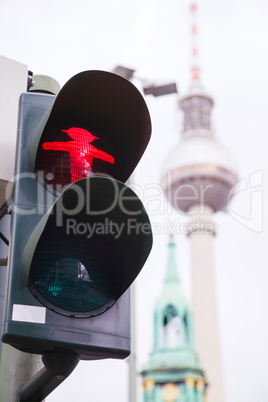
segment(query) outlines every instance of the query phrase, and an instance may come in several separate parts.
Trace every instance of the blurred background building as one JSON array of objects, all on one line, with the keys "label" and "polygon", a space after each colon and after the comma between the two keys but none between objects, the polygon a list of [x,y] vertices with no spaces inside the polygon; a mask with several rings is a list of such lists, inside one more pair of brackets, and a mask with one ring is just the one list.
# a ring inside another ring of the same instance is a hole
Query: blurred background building
[{"label": "blurred background building", "polygon": [[205,402],[205,381],[203,371],[194,349],[192,319],[191,310],[183,294],[177,270],[174,250],[175,244],[171,238],[168,247],[168,261],[163,290],[155,305],[154,318],[154,346],[148,362],[142,373],[143,381],[143,402],[173,402],[177,401],[198,402]]}]

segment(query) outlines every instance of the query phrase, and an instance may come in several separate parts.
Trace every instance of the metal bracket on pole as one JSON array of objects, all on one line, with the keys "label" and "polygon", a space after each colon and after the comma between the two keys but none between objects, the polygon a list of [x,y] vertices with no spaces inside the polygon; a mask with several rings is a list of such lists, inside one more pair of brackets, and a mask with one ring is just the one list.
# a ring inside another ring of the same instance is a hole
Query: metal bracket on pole
[{"label": "metal bracket on pole", "polygon": [[[11,215],[10,211],[8,209],[8,204],[6,207],[2,206],[0,209],[0,221],[2,220],[5,215]],[[9,241],[5,235],[1,232],[0,233],[0,240],[2,240],[8,247],[9,245]],[[3,267],[7,266],[8,261],[8,257],[4,258],[0,258],[0,266],[4,266]]]},{"label": "metal bracket on pole", "polygon": [[2,266],[6,267],[8,263],[8,258],[0,258],[0,266]]},{"label": "metal bracket on pole", "polygon": [[0,232],[0,238],[8,247],[9,245],[9,240],[4,236],[2,232]]},{"label": "metal bracket on pole", "polygon": [[78,364],[80,360],[79,356],[66,353],[52,353],[50,354],[46,354],[42,356],[42,360],[45,366],[35,375],[32,378],[19,388],[17,402],[29,401],[33,401],[40,402],[47,396],[65,380],[72,372]]}]

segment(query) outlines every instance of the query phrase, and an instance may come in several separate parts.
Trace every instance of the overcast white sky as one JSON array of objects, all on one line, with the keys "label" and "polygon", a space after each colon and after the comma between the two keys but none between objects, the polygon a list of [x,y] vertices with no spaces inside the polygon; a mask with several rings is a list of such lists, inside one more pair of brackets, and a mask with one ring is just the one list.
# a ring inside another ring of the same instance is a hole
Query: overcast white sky
[{"label": "overcast white sky", "polygon": [[[267,154],[268,116],[267,107],[268,79],[268,2],[264,0],[224,0],[203,0],[200,4],[198,17],[201,76],[205,89],[214,96],[213,127],[220,142],[227,146],[237,161],[243,191],[238,194],[232,205],[232,216],[220,212],[215,218],[218,234],[215,240],[215,267],[218,296],[225,392],[227,402],[268,402],[267,366],[268,358],[268,327],[267,308],[268,304],[267,235]],[[138,77],[158,82],[176,81],[181,95],[186,92],[190,82],[191,50],[189,0],[159,0],[104,0],[100,1],[80,0],[47,0],[42,2],[37,0],[0,0],[0,54],[25,64],[35,73],[53,76],[62,85],[77,72],[90,69],[110,70],[118,64],[136,68]],[[154,236],[154,247],[147,263],[136,282],[137,296],[137,371],[146,363],[153,344],[153,310],[155,301],[161,291],[167,258],[167,234],[164,229],[166,220],[186,219],[174,211],[170,214],[167,205],[152,187],[158,184],[165,157],[179,139],[181,117],[177,111],[177,94],[160,98],[146,97],[153,124],[152,139],[145,154],[134,175],[134,181],[142,187],[144,201],[154,225],[160,225]],[[60,402],[79,401],[110,402],[127,401],[127,361],[81,362],[74,372],[47,400]],[[183,234],[176,233],[178,265],[183,288],[187,297],[191,300],[189,243]],[[141,397],[140,380],[138,391]]]}]

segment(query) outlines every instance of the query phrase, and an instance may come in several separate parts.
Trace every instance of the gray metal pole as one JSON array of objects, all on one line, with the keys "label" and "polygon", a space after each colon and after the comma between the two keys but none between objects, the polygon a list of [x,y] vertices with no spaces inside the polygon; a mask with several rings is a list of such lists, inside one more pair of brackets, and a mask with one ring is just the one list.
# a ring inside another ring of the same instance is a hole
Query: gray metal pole
[{"label": "gray metal pole", "polygon": [[[34,355],[21,352],[8,345],[4,344],[0,340],[0,356],[1,360],[0,369],[0,402],[17,402],[17,392],[18,388],[35,375],[43,366],[41,356]],[[0,266],[0,319],[1,325],[3,320],[3,314],[5,299],[6,272],[8,268],[5,266]],[[7,239],[9,239],[10,233],[10,215],[5,215],[0,221],[0,233]],[[8,246],[4,241],[0,240],[0,259],[5,259],[8,254]]]},{"label": "gray metal pole", "polygon": [[137,376],[136,367],[136,327],[135,323],[136,319],[135,314],[135,283],[133,283],[131,287],[131,354],[129,358],[129,401],[132,402],[136,402],[136,374]]},{"label": "gray metal pole", "polygon": [[[0,96],[2,108],[0,116],[1,130],[0,137],[5,146],[0,149],[0,217],[2,218],[2,214],[3,200],[6,195],[3,186],[5,182],[10,180],[14,173],[15,149],[17,130],[18,101],[21,93],[27,90],[28,67],[21,63],[4,57],[0,55],[0,72],[2,78],[0,82]],[[32,377],[43,365],[41,361],[41,357],[20,352],[13,348],[4,344],[2,345],[0,339],[0,356],[1,360],[0,371],[0,402],[16,402],[16,396],[17,390],[21,385]],[[7,267],[0,264],[0,322],[2,325],[5,299],[6,275]],[[9,239],[10,233],[10,216],[6,214],[0,221],[0,231],[6,239]],[[0,258],[2,264],[8,253],[8,246],[0,239]]]},{"label": "gray metal pole", "polygon": [[[0,322],[2,326],[3,318],[3,314],[5,298],[5,294],[6,278],[7,267],[5,266],[0,266]],[[7,256],[8,252],[8,248],[0,239],[0,259],[5,259]],[[1,359],[1,346],[2,344],[0,339],[0,341],[0,361]],[[1,220],[0,222],[0,231],[1,229]]]},{"label": "gray metal pole", "polygon": [[8,345],[2,343],[2,353],[0,371],[0,402],[17,402],[17,392],[20,387],[34,376],[43,366],[41,356],[29,354],[19,351]]}]

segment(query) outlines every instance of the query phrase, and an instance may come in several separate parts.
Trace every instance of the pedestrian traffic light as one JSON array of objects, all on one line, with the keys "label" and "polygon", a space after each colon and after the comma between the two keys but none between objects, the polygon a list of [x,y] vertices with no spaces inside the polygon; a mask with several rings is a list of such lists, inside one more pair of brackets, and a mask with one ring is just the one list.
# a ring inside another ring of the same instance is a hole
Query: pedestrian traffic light
[{"label": "pedestrian traffic light", "polygon": [[55,352],[70,352],[86,360],[112,357],[125,358],[130,352],[130,308],[129,287],[142,268],[150,252],[152,244],[152,233],[148,216],[140,199],[125,183],[134,170],[149,142],[151,131],[150,117],[142,95],[130,82],[114,74],[101,71],[85,71],[71,78],[63,87],[57,96],[40,93],[22,93],[20,101],[16,163],[12,209],[12,219],[5,313],[1,340],[27,353],[44,354]]}]

